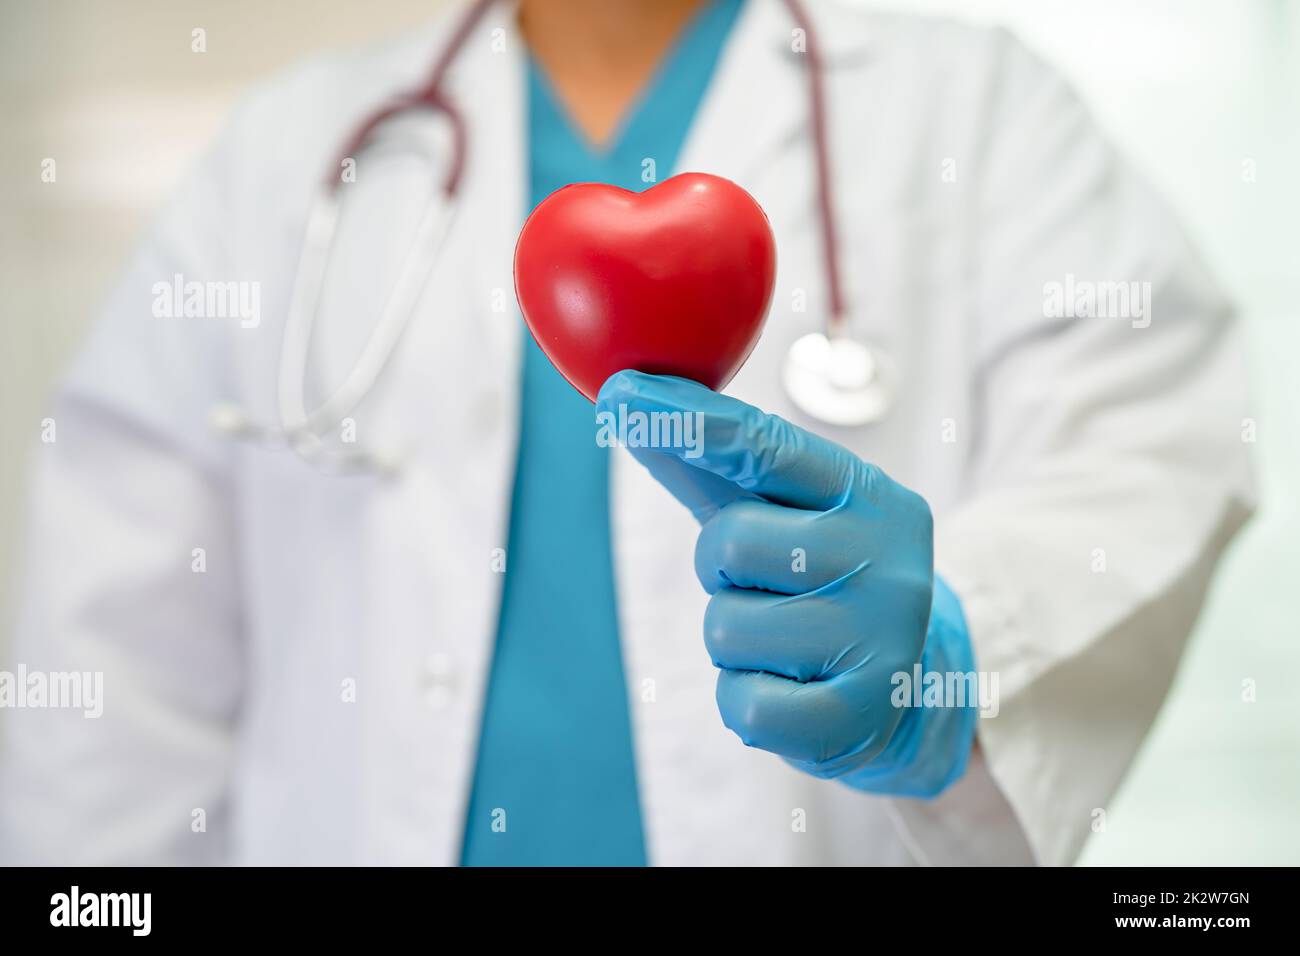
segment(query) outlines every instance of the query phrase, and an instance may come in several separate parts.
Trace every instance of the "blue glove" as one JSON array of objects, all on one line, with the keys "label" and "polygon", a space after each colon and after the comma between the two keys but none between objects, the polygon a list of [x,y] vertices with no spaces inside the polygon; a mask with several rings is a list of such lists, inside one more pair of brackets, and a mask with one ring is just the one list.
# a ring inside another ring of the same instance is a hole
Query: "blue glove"
[{"label": "blue glove", "polygon": [[[872,792],[924,797],[935,796],[963,774],[974,737],[975,700],[962,707],[914,707],[912,694],[896,693],[904,673],[911,682],[918,661],[924,672],[973,671],[972,651],[957,599],[933,574],[932,518],[926,501],[841,446],[689,380],[624,371],[611,376],[598,394],[597,413],[610,413],[604,420],[657,421],[645,434],[677,434],[677,447],[635,447],[635,430],[629,430],[628,449],[702,524],[695,555],[696,574],[710,597],[704,623],[705,643],[719,672],[716,697],[723,721],[747,745],[776,753],[801,770]],[[662,426],[665,422],[682,423],[676,432]]]}]

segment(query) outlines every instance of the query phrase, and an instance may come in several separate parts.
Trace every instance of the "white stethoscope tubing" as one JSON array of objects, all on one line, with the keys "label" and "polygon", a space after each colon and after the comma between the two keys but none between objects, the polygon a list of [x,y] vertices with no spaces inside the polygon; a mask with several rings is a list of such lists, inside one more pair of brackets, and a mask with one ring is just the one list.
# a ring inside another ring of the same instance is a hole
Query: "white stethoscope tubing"
[{"label": "white stethoscope tubing", "polygon": [[457,205],[455,198],[437,199],[428,203],[380,317],[359,358],[340,387],[310,415],[305,409],[305,376],[313,330],[340,215],[338,196],[327,190],[317,197],[310,214],[284,332],[278,377],[278,427],[255,426],[237,407],[223,405],[214,411],[214,422],[220,430],[275,447],[289,447],[306,459],[335,471],[351,471],[369,467],[385,472],[393,471],[397,463],[392,455],[359,451],[326,452],[322,440],[325,432],[341,423],[370,393],[394,353],[448,235]]},{"label": "white stethoscope tubing", "polygon": [[447,237],[456,206],[455,200],[431,202],[427,205],[387,303],[358,360],[343,383],[328,400],[308,416],[304,404],[307,357],[339,213],[337,198],[331,194],[326,202],[319,202],[312,215],[286,327],[280,366],[278,400],[281,427],[286,434],[320,436],[354,410],[374,386],[396,348]]}]

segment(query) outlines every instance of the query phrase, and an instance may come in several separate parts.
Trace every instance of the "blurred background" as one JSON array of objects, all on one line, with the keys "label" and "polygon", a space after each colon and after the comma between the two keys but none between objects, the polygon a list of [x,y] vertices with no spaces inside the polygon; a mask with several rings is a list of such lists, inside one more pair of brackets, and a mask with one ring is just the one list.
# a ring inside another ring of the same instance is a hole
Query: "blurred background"
[{"label": "blurred background", "polygon": [[[1006,24],[1075,83],[1116,141],[1177,209],[1246,316],[1257,416],[1261,511],[1229,552],[1173,691],[1134,769],[1084,853],[1082,864],[1300,864],[1300,526],[1295,501],[1300,478],[1300,1],[1288,0],[857,0],[876,6]],[[6,650],[17,581],[26,458],[38,436],[49,386],[83,334],[155,207],[199,154],[243,90],[294,59],[321,49],[360,44],[426,19],[441,0],[220,0],[33,0],[0,5],[0,366],[0,668],[11,668]],[[41,182],[42,160],[57,160],[57,184]],[[191,31],[206,30],[207,53],[191,53]],[[1254,681],[1255,702],[1243,700],[1243,681]]]}]

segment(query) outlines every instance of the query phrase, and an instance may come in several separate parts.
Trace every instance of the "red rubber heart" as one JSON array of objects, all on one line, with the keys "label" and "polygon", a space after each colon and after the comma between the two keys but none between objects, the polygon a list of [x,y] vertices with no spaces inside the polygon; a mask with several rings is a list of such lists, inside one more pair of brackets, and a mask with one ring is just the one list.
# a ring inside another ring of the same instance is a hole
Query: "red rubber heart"
[{"label": "red rubber heart", "polygon": [[515,251],[514,274],[517,299],[534,339],[564,378],[592,402],[608,376],[623,369],[687,377],[717,390],[725,386],[742,366],[759,339],[773,293],[776,257],[774,236],[764,211],[744,189],[727,180],[707,174],[679,174],[639,194],[604,184],[575,184],[558,189],[534,209],[521,231]]}]

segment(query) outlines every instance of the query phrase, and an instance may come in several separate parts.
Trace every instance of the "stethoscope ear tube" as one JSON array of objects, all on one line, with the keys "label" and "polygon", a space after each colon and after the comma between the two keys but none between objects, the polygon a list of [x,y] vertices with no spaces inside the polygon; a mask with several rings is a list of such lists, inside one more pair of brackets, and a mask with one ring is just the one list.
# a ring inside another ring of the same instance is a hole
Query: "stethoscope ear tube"
[{"label": "stethoscope ear tube", "polygon": [[329,193],[322,196],[311,216],[287,322],[281,354],[278,397],[281,430],[288,436],[310,435],[318,438],[348,415],[372,389],[395,350],[413,314],[450,229],[458,201],[436,195],[427,204],[382,313],[359,358],[340,388],[309,416],[304,407],[304,385],[312,331],[318,313],[319,299],[339,217],[337,195]]},{"label": "stethoscope ear tube", "polygon": [[316,197],[311,207],[290,301],[281,347],[277,391],[280,427],[284,434],[291,435],[306,427],[306,415],[304,406],[305,368],[313,328],[339,216],[338,196],[332,190],[324,189]]},{"label": "stethoscope ear tube", "polygon": [[423,107],[445,114],[453,130],[453,151],[439,194],[430,198],[385,307],[357,362],[341,386],[317,409],[308,415],[305,406],[305,380],[311,340],[340,215],[338,163],[328,170],[309,212],[302,252],[294,281],[281,349],[277,389],[278,427],[258,425],[239,407],[225,402],[212,409],[211,422],[219,431],[273,448],[289,447],[306,460],[337,473],[373,469],[392,474],[398,465],[393,455],[325,449],[322,436],[358,406],[379,379],[407,326],[453,223],[467,156],[467,133],[464,118],[441,89],[452,61],[480,19],[496,0],[476,0],[456,25],[437,60],[426,85],[415,94],[390,104],[362,123],[347,142],[343,157],[359,153],[377,126],[405,109]]},{"label": "stethoscope ear tube", "polygon": [[827,337],[833,339],[843,334],[848,307],[843,291],[839,268],[839,245],[832,186],[832,175],[826,99],[824,87],[825,68],[819,38],[801,0],[784,0],[786,6],[799,29],[803,30],[808,68],[810,119],[814,141],[814,158],[816,166],[818,218],[820,227],[830,313],[826,330]]},{"label": "stethoscope ear tube", "polygon": [[341,386],[319,407],[308,415],[305,406],[305,379],[313,331],[340,217],[339,195],[327,186],[318,193],[310,211],[282,339],[277,385],[278,427],[259,426],[238,406],[224,402],[211,410],[212,425],[224,433],[272,448],[289,448],[305,460],[334,473],[350,473],[367,469],[393,475],[399,463],[395,455],[327,448],[323,440],[326,432],[344,420],[369,394],[386,367],[409,324],[451,229],[458,203],[456,198],[439,193],[429,199],[382,313],[361,354]]}]

